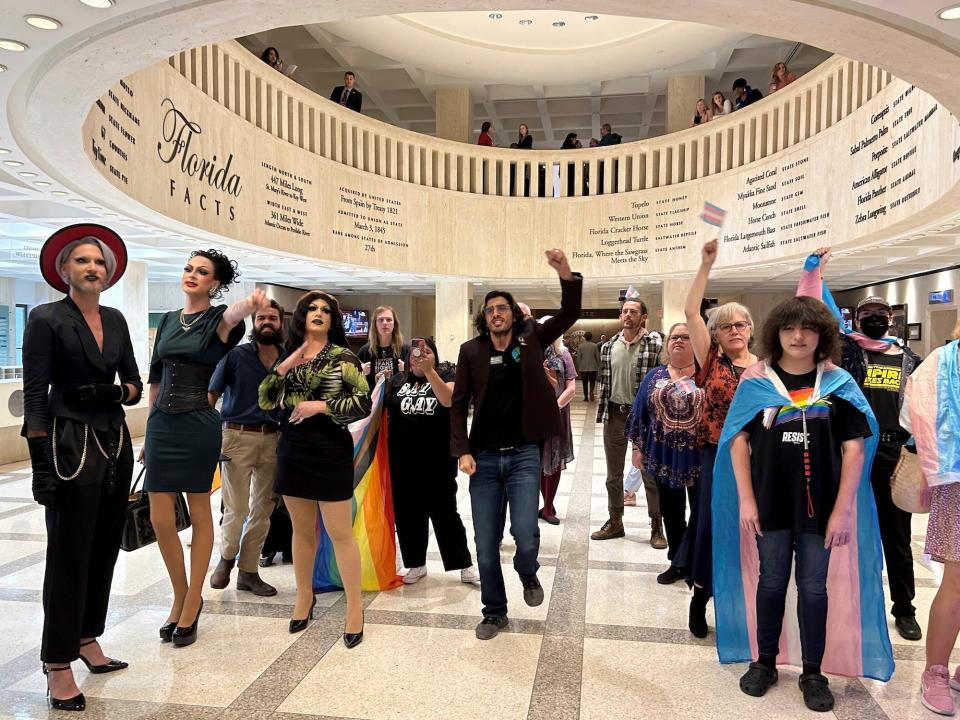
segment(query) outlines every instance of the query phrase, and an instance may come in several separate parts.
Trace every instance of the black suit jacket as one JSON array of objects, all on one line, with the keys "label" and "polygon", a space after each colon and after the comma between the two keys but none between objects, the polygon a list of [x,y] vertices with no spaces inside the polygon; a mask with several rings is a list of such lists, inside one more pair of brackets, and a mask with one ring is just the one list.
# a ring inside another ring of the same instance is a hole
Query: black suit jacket
[{"label": "black suit jacket", "polygon": [[119,403],[108,408],[75,410],[67,407],[62,398],[64,389],[94,383],[115,383],[119,374],[120,381],[137,387],[137,395],[129,399],[129,405],[138,402],[142,384],[126,322],[121,311],[101,305],[100,312],[103,329],[103,352],[98,347],[96,341],[80,310],[68,296],[59,301],[38,306],[30,314],[24,334],[23,356],[24,368],[24,430],[50,431],[53,417],[66,417],[90,424],[97,429],[118,428],[125,414]]},{"label": "black suit jacket", "polygon": [[[354,87],[350,92],[347,98],[346,107],[357,112],[361,112],[362,100],[362,93]],[[345,86],[341,85],[334,88],[329,99],[339,105]]]},{"label": "black suit jacket", "polygon": [[[544,349],[559,337],[576,322],[580,315],[583,277],[576,273],[573,280],[561,281],[562,297],[560,311],[541,325],[533,320],[526,320],[517,339],[520,343],[523,390],[521,427],[524,439],[531,442],[561,434],[562,426],[555,393],[544,373]],[[462,343],[459,354],[451,410],[451,454],[456,457],[474,453],[472,439],[467,437],[467,416],[471,399],[474,404],[474,428],[477,418],[483,411],[485,394],[489,375],[492,341],[487,334]]]}]

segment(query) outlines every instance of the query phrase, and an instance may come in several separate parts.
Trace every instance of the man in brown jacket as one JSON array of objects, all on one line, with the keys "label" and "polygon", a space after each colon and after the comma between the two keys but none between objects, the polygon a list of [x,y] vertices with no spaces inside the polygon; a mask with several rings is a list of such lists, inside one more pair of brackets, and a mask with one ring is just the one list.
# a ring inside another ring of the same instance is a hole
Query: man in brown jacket
[{"label": "man in brown jacket", "polygon": [[[537,578],[539,543],[538,517],[540,470],[539,441],[561,432],[561,422],[555,394],[543,370],[544,348],[571,327],[580,316],[582,276],[572,273],[563,250],[546,251],[547,260],[560,277],[562,294],[560,311],[541,325],[523,316],[511,293],[498,290],[488,293],[475,323],[479,336],[461,345],[451,408],[451,453],[459,459],[459,469],[470,476],[470,492],[484,619],[476,628],[477,639],[493,639],[507,624],[507,600],[498,552],[502,537],[501,511],[506,501],[510,515],[510,530],[517,546],[513,564],[524,586],[524,600],[530,607],[542,604],[545,595]],[[468,438],[467,415],[471,400],[474,405],[473,424]]]}]

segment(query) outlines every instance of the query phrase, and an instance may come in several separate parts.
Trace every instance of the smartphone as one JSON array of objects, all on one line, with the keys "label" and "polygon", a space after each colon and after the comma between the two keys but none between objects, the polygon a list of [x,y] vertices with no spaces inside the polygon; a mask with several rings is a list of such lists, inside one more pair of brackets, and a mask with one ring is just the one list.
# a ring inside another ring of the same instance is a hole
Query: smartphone
[{"label": "smartphone", "polygon": [[410,345],[410,352],[413,357],[418,358],[422,356],[427,349],[427,344],[425,339],[420,337],[411,338]]}]

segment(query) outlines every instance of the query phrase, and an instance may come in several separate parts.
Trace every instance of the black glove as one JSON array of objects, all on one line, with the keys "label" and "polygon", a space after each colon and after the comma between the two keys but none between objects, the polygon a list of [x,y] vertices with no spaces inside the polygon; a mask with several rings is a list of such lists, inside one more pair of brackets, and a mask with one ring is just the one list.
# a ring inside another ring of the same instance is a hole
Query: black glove
[{"label": "black glove", "polygon": [[33,475],[32,474],[32,491],[34,499],[40,504],[52,508],[54,507],[58,481],[54,470],[52,456],[52,444],[49,437],[27,437]]},{"label": "black glove", "polygon": [[105,407],[119,403],[124,399],[126,392],[124,386],[106,383],[96,383],[77,386],[68,389],[63,392],[64,403],[73,410],[94,409]]}]

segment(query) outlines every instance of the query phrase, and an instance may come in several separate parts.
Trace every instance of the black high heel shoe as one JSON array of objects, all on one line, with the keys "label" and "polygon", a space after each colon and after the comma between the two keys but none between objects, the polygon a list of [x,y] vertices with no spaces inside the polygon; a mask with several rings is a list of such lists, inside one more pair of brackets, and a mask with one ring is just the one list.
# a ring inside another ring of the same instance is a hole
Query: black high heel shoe
[{"label": "black high heel shoe", "polygon": [[184,627],[177,625],[172,634],[172,641],[175,646],[181,647],[193,644],[197,638],[198,626],[199,618],[203,608],[203,600],[202,597],[195,620],[190,626]]},{"label": "black high heel shoe", "polygon": [[316,606],[316,595],[314,595],[311,604],[307,617],[303,619],[291,619],[289,623],[289,632],[292,634],[300,632],[306,629],[309,623],[309,621],[313,619],[315,604]]},{"label": "black high heel shoe", "polygon": [[[52,709],[70,711],[84,711],[86,707],[85,700],[85,696],[81,693],[69,699],[59,699],[52,696],[48,683],[47,690],[47,701]],[[69,665],[59,668],[48,668],[44,663],[41,670],[45,676],[52,672],[62,671],[71,669]]]},{"label": "black high heel shoe", "polygon": [[171,642],[172,640],[173,633],[177,626],[176,621],[166,623],[159,628],[159,635],[162,642]]},{"label": "black high heel shoe", "polygon": [[[112,659],[106,664],[94,665],[80,653],[80,659],[86,665],[89,672],[93,674],[102,674],[116,671],[128,668],[128,663],[123,661]],[[98,639],[93,639],[80,645],[80,648],[96,643]]]},{"label": "black high heel shoe", "polygon": [[361,631],[354,633],[343,632],[343,641],[346,648],[351,649],[362,643],[364,633],[362,623]]}]

